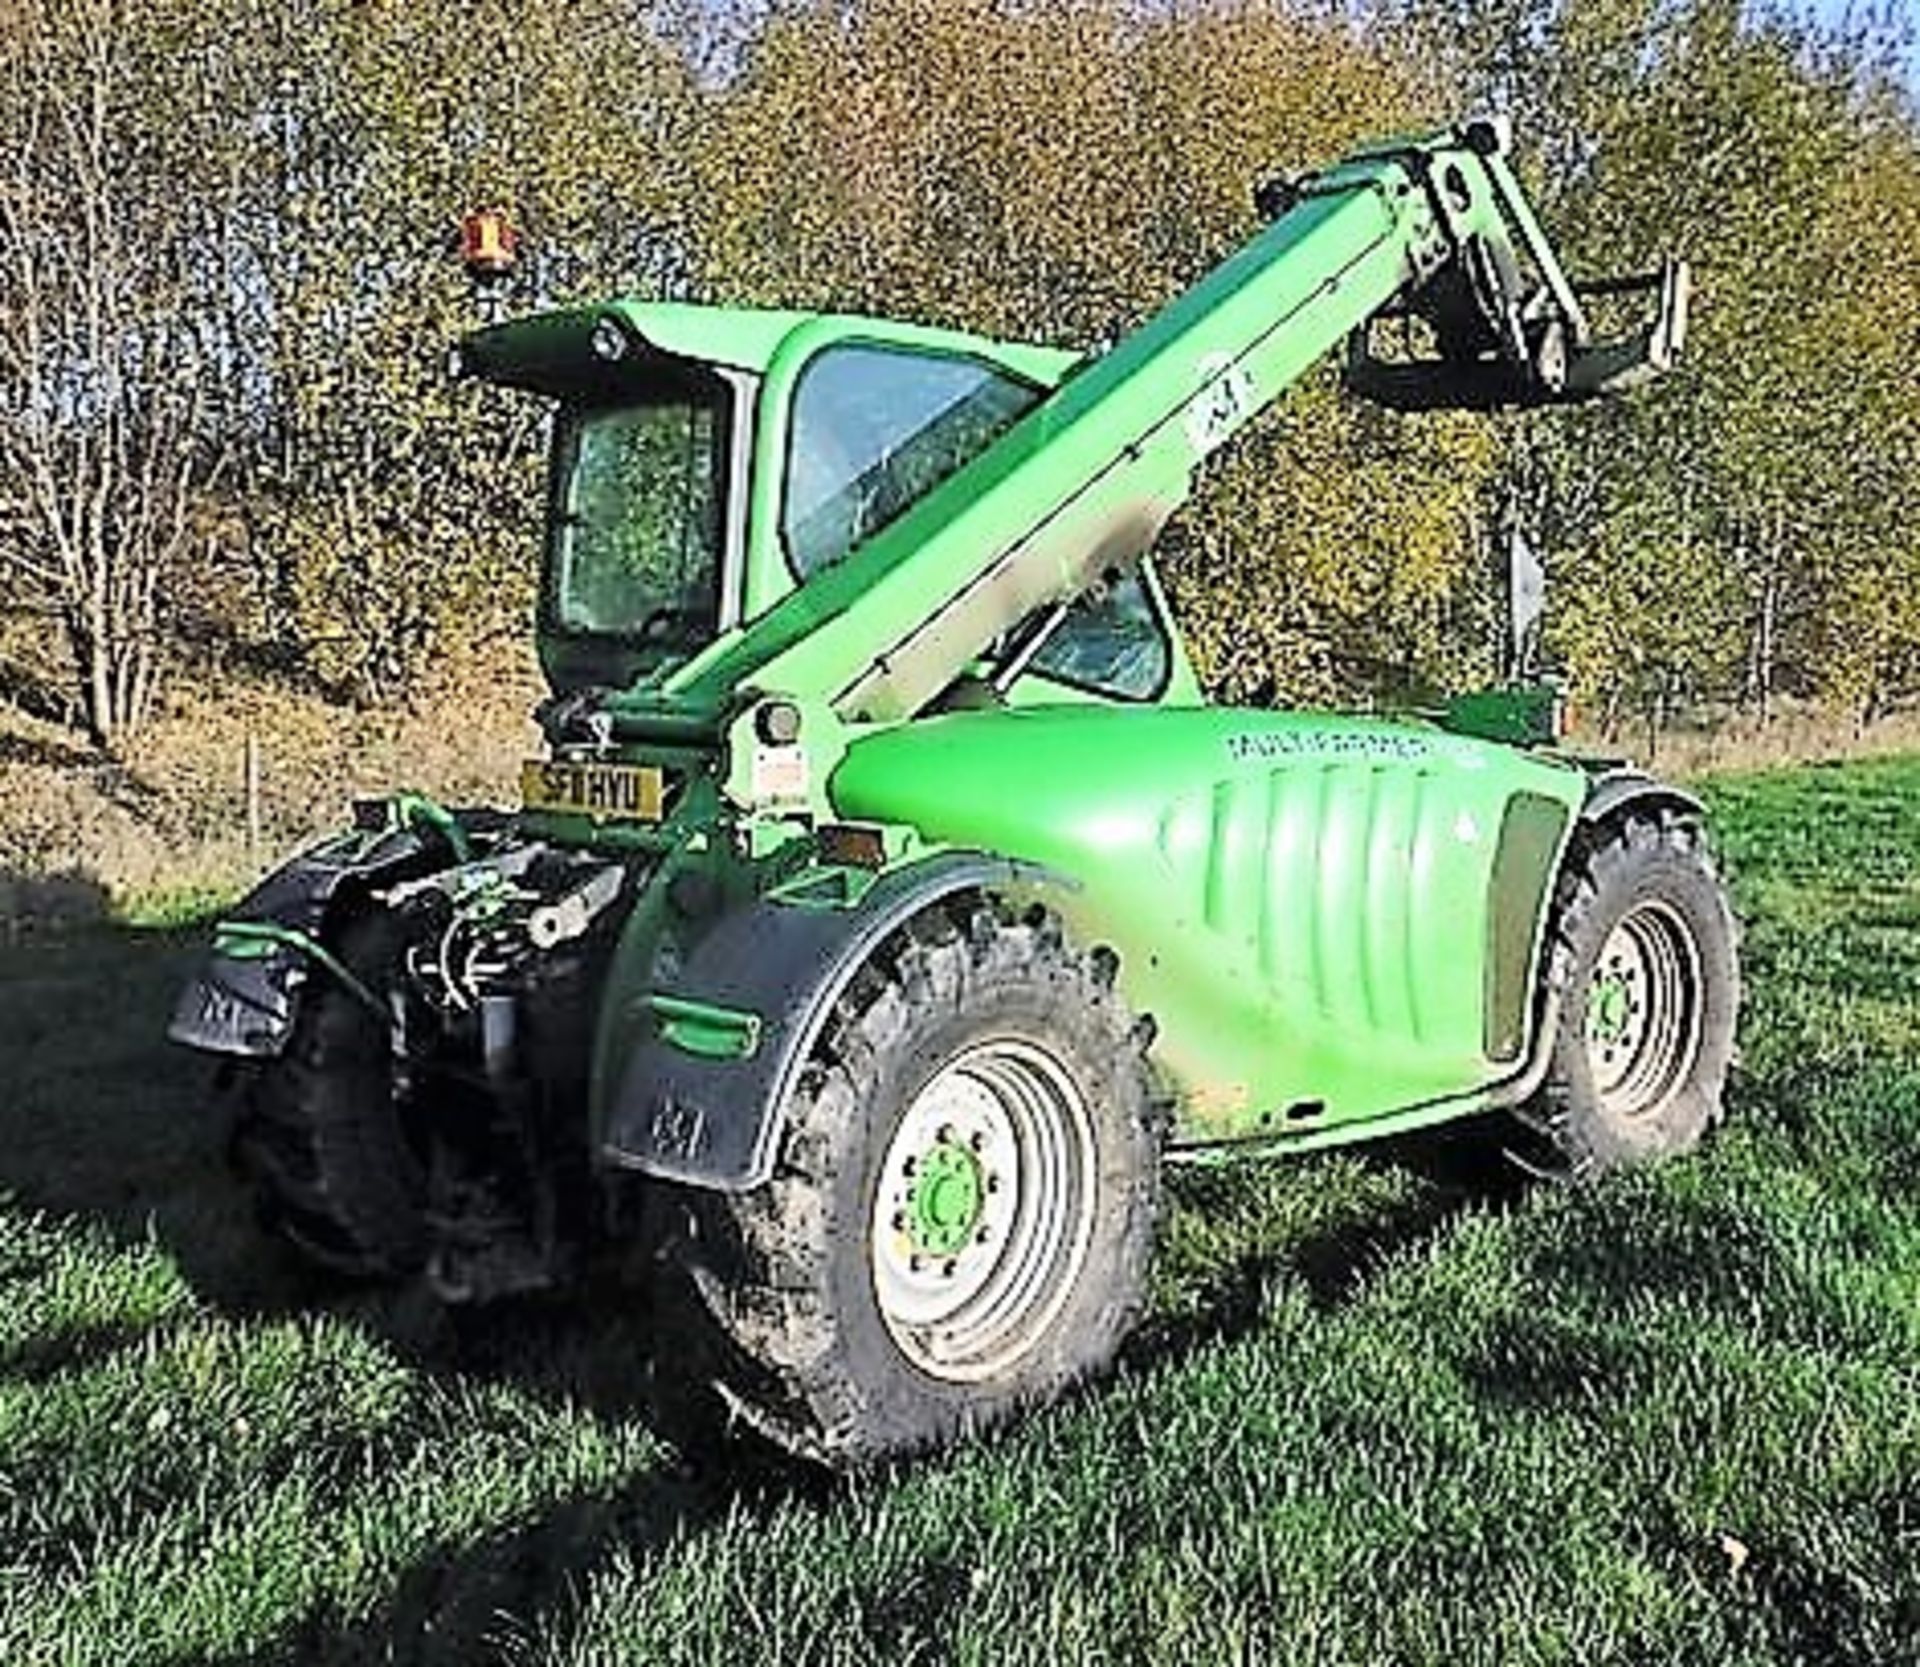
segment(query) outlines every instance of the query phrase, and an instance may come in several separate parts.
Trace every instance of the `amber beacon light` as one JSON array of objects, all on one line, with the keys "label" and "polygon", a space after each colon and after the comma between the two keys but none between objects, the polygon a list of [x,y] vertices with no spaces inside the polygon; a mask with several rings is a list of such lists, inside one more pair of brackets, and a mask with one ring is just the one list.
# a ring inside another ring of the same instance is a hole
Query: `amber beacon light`
[{"label": "amber beacon light", "polygon": [[474,283],[486,285],[498,283],[509,277],[515,265],[517,235],[504,210],[489,207],[466,214],[461,224],[460,253],[462,265]]}]

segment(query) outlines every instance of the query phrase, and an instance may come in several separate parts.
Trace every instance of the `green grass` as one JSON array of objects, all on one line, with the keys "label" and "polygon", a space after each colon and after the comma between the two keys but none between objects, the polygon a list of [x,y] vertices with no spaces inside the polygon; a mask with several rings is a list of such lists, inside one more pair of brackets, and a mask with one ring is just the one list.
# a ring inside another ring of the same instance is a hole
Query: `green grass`
[{"label": "green grass", "polygon": [[1878,762],[1726,780],[1712,794],[1746,926],[1750,989],[1732,1123],[1696,1159],[1577,1192],[1462,1182],[1458,1142],[1184,1177],[1165,1240],[1159,1308],[1117,1380],[993,1443],[854,1487],[677,1462],[641,1416],[645,1314],[610,1290],[570,1308],[524,1308],[456,1328],[407,1299],[324,1297],[262,1247],[220,1171],[218,1122],[192,1065],[157,1040],[193,942],[178,926],[97,925],[0,945],[0,1661],[1087,1661],[1892,1663],[1920,1661],[1920,763]]}]

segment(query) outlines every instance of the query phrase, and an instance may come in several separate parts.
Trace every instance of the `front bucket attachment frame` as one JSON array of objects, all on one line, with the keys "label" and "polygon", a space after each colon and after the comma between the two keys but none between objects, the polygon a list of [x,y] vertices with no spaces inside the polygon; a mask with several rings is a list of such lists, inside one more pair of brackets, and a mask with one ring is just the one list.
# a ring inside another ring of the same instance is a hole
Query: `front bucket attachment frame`
[{"label": "front bucket attachment frame", "polygon": [[[1487,330],[1470,354],[1461,354],[1461,331],[1444,329],[1435,333],[1454,350],[1425,357],[1387,358],[1377,351],[1375,329],[1385,321],[1433,320],[1433,305],[1423,296],[1377,315],[1350,336],[1344,380],[1353,391],[1379,404],[1398,410],[1470,409],[1484,410],[1572,403],[1627,392],[1668,373],[1676,363],[1686,340],[1691,290],[1690,268],[1684,260],[1667,259],[1656,272],[1575,282],[1571,291],[1581,299],[1657,293],[1654,316],[1632,336],[1598,343],[1587,341],[1584,311],[1569,320],[1540,305],[1541,295],[1517,300],[1509,294],[1476,296],[1514,326]],[[1502,290],[1505,273],[1490,263],[1480,269]]]}]

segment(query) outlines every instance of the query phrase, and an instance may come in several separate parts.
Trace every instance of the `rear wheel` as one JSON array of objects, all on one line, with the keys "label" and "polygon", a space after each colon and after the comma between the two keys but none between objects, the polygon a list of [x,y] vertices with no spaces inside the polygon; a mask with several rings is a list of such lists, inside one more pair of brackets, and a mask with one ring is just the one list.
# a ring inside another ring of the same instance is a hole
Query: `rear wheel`
[{"label": "rear wheel", "polygon": [[[407,1275],[423,1266],[428,1252],[424,1166],[402,1123],[387,1028],[368,1006],[332,977],[315,970],[284,1054],[254,1067],[244,1083],[231,1147],[237,1169],[252,1186],[264,1225],[310,1261],[351,1278],[374,1278]],[[357,922],[343,933],[336,952],[345,965],[373,990],[384,989],[395,955],[393,924],[378,916]]]},{"label": "rear wheel", "polygon": [[936,910],[887,947],[841,1000],[790,1104],[776,1178],[750,1195],[687,1197],[695,1236],[683,1253],[717,1388],[737,1414],[780,1445],[842,1469],[936,1447],[1043,1402],[1110,1362],[1142,1308],[1157,1204],[1159,1129],[1142,1057],[1146,1035],[1112,990],[1112,955],[1071,953],[1049,919],[1009,922],[980,905],[963,914]]},{"label": "rear wheel", "polygon": [[1740,996],[1734,922],[1696,822],[1670,812],[1633,816],[1599,831],[1562,880],[1550,971],[1561,1002],[1548,1079],[1528,1119],[1547,1135],[1576,1176],[1689,1150],[1721,1115]]}]

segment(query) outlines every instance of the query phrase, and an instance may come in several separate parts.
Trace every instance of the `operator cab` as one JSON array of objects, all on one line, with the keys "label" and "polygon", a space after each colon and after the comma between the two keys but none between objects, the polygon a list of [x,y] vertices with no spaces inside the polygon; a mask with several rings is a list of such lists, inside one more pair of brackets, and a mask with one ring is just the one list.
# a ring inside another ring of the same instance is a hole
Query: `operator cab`
[{"label": "operator cab", "polygon": [[[828,569],[893,522],[1039,404],[1078,361],[1069,353],[865,318],[625,302],[512,322],[471,335],[459,350],[459,370],[555,399],[539,626],[542,663],[556,691],[657,682]],[[1195,687],[1148,560],[1133,572],[1114,572],[1073,604],[1021,622],[992,645],[962,681],[1013,705],[1079,700],[1154,701]]]}]

